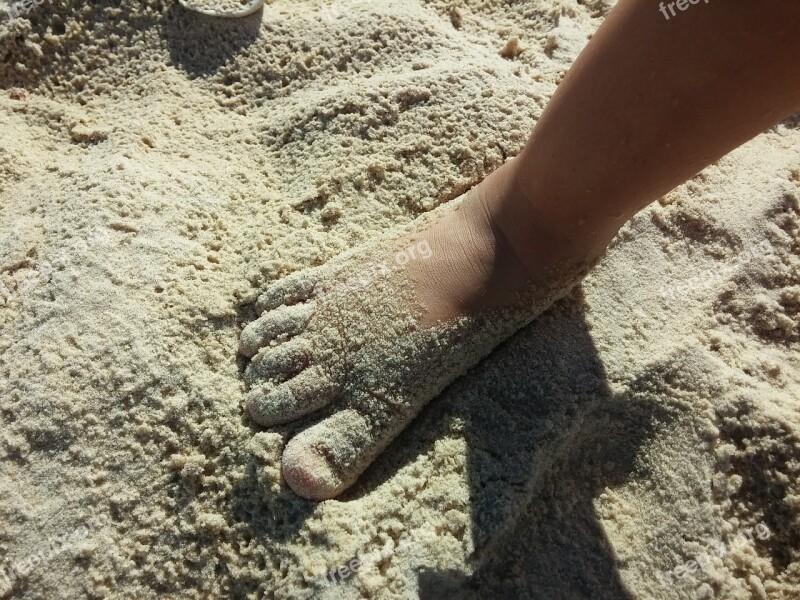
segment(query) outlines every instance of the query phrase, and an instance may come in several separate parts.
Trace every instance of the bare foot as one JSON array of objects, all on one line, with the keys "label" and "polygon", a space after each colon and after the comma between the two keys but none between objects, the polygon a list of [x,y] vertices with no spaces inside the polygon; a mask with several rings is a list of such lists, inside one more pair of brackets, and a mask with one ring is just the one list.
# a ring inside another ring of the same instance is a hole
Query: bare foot
[{"label": "bare foot", "polygon": [[[300,496],[315,500],[331,498],[346,490],[428,401],[521,327],[527,324],[579,281],[591,257],[565,258],[574,255],[540,223],[529,226],[530,235],[540,235],[542,251],[533,257],[516,253],[494,215],[500,202],[514,192],[511,161],[492,175],[462,200],[416,223],[410,230],[395,231],[387,237],[344,254],[322,266],[298,272],[270,286],[257,302],[261,317],[243,329],[239,353],[252,358],[245,375],[250,385],[246,406],[253,420],[264,426],[286,423],[335,402],[334,414],[294,436],[283,451],[282,470],[286,482]],[[516,207],[526,203],[515,198]]]}]

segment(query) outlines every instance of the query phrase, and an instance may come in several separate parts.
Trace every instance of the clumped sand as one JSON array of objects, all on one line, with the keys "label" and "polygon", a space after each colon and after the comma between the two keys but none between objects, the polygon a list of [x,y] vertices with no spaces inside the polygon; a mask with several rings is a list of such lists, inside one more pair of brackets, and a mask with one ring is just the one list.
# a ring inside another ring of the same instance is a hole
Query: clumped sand
[{"label": "clumped sand", "polygon": [[[517,152],[564,72],[610,7],[602,2],[311,2],[274,1],[246,20],[213,20],[169,2],[125,2],[113,7],[75,2],[43,3],[23,18],[0,20],[0,378],[0,597],[49,598],[261,597],[280,598],[797,598],[800,588],[800,125],[792,119],[752,141],[633,219],[583,285],[436,398],[344,496],[317,504],[300,500],[280,482],[280,453],[295,427],[257,428],[243,412],[245,362],[236,355],[239,332],[257,316],[252,303],[271,281],[325,262],[460,195]],[[356,559],[366,564],[327,586],[324,574]]]}]

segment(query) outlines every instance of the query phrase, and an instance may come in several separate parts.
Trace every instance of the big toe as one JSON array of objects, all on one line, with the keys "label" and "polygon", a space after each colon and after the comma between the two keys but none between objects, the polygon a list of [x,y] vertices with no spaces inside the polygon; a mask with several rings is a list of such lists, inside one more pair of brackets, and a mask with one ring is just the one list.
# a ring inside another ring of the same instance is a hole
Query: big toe
[{"label": "big toe", "polygon": [[283,478],[292,490],[299,496],[311,500],[318,501],[333,498],[347,487],[339,476],[335,473],[330,464],[317,450],[303,443],[301,439],[295,437],[289,442],[284,450],[282,464],[282,470]]},{"label": "big toe", "polygon": [[350,408],[338,412],[295,436],[284,449],[282,464],[283,477],[291,489],[301,497],[317,501],[335,497],[353,484],[361,474],[385,448],[406,423],[405,418],[394,422],[389,426],[372,426],[361,412]]}]

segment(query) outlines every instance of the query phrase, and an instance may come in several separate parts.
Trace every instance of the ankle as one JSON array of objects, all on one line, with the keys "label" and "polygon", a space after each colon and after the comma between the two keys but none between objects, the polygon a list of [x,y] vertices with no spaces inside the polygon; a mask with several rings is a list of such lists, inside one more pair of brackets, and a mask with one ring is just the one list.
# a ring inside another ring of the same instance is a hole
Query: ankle
[{"label": "ankle", "polygon": [[565,225],[558,215],[551,214],[546,204],[531,196],[521,184],[518,169],[523,163],[517,158],[505,164],[486,179],[487,185],[479,195],[492,222],[493,228],[531,280],[537,281],[550,280],[585,268],[596,261],[604,252],[617,231],[597,231],[590,222],[578,220],[573,224]]}]

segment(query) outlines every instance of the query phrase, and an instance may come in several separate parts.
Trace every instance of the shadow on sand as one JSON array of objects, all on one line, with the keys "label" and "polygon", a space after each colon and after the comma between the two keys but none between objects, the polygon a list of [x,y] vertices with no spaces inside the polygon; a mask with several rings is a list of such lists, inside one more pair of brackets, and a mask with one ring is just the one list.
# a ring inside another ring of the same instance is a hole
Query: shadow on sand
[{"label": "shadow on sand", "polygon": [[421,453],[429,450],[455,419],[466,424],[467,459],[472,519],[473,553],[470,560],[474,574],[428,571],[419,573],[419,597],[424,600],[452,598],[559,598],[624,599],[630,597],[620,580],[614,555],[598,522],[592,503],[604,488],[622,484],[633,474],[637,452],[660,408],[627,401],[611,392],[585,320],[580,291],[576,291],[511,339],[433,402],[364,475],[361,482],[341,500],[364,496]]},{"label": "shadow on sand", "polygon": [[247,17],[231,19],[210,17],[187,10],[175,2],[167,11],[162,35],[167,45],[172,62],[192,76],[196,77],[214,74],[219,68],[256,41],[262,22],[262,9]]}]

